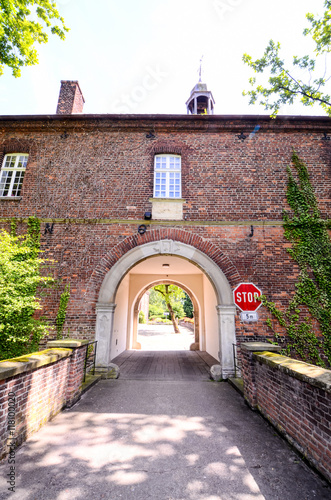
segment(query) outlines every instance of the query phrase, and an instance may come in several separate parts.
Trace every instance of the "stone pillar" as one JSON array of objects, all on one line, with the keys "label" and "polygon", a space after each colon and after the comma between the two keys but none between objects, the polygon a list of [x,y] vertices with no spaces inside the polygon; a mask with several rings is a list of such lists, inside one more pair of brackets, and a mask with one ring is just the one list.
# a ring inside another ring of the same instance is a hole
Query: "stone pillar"
[{"label": "stone pillar", "polygon": [[218,316],[219,340],[219,354],[218,352],[221,368],[221,374],[223,379],[226,379],[235,375],[234,359],[233,354],[233,344],[236,343],[235,326],[235,318],[236,306],[217,305],[216,307]]},{"label": "stone pillar", "polygon": [[96,325],[96,339],[98,342],[97,347],[96,368],[107,371],[111,364],[111,348],[113,329],[114,315],[116,304],[112,303],[103,304],[99,303],[96,307],[97,318]]},{"label": "stone pillar", "polygon": [[197,99],[195,96],[194,101],[194,110],[193,114],[195,114],[196,116],[197,112]]}]

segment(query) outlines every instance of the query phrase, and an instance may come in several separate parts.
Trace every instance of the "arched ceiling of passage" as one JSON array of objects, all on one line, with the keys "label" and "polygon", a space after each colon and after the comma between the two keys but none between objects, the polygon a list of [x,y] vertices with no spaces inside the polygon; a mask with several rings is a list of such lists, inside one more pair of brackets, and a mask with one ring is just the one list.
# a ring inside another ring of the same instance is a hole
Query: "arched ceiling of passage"
[{"label": "arched ceiling of passage", "polygon": [[130,274],[159,275],[163,276],[172,275],[183,275],[202,274],[202,271],[196,266],[190,262],[186,259],[178,257],[167,255],[158,256],[149,258],[141,262],[136,265],[130,270]]}]

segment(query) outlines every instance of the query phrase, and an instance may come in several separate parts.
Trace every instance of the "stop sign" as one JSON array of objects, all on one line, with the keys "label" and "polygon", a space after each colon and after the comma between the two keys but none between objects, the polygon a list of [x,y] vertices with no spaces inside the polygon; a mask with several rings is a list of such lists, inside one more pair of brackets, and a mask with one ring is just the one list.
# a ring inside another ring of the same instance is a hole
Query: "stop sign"
[{"label": "stop sign", "polygon": [[257,297],[261,297],[262,293],[253,283],[241,283],[234,289],[233,293],[234,297],[234,301],[238,308],[244,311],[255,311],[261,306],[261,302],[257,300]]}]

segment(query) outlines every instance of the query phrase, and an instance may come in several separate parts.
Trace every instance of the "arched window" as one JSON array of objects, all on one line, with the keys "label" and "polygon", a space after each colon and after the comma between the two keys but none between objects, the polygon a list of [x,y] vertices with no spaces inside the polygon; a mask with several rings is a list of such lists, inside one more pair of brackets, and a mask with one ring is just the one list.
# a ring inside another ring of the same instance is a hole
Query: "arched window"
[{"label": "arched window", "polygon": [[0,182],[0,197],[19,197],[21,192],[22,185],[26,167],[28,159],[28,154],[18,154],[7,154],[4,159],[1,171]]},{"label": "arched window", "polygon": [[179,155],[159,154],[155,155],[154,168],[154,198],[181,198],[181,158]]}]

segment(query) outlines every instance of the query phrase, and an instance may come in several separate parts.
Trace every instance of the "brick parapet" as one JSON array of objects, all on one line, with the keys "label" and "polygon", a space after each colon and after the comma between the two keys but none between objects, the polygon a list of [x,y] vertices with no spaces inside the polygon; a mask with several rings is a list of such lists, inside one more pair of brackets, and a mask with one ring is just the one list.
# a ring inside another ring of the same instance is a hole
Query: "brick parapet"
[{"label": "brick parapet", "polygon": [[60,349],[70,347],[72,354],[70,360],[70,364],[68,368],[68,380],[66,390],[66,406],[70,407],[80,398],[81,386],[83,379],[86,354],[88,340],[64,339],[63,340],[51,341],[47,343],[47,346],[56,346]]},{"label": "brick parapet", "polygon": [[8,454],[9,450],[18,446],[43,425],[57,414],[63,407],[72,405],[79,397],[83,376],[86,347],[85,343],[79,342],[80,346],[73,349],[50,349],[13,359],[0,362],[0,459]]},{"label": "brick parapet", "polygon": [[260,411],[295,448],[301,453],[330,481],[331,477],[331,462],[330,433],[331,411],[331,371],[270,352],[256,352],[253,343],[245,349],[245,344],[242,345],[242,367],[245,399],[251,407]]}]

